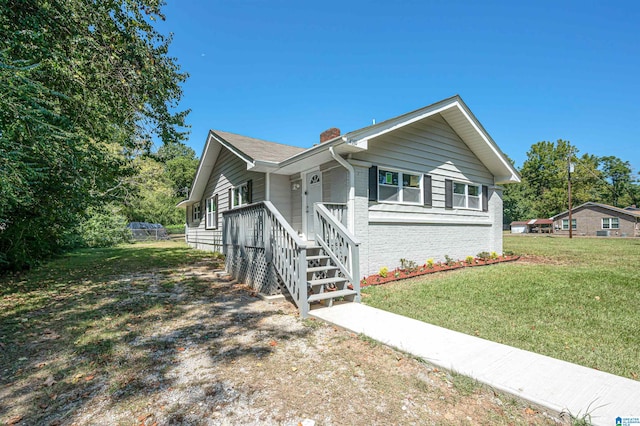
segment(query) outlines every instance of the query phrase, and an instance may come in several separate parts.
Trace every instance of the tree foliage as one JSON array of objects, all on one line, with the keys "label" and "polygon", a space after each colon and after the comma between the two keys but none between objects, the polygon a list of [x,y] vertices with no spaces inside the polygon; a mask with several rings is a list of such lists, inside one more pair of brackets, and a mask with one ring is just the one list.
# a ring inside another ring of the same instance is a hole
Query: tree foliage
[{"label": "tree foliage", "polygon": [[153,20],[163,19],[159,0],[0,0],[0,268],[22,268],[64,248],[69,235],[90,207],[121,199],[130,191],[129,180],[136,172],[131,157],[148,150],[152,139],[157,138],[166,143],[176,143],[184,138],[183,126],[187,111],[174,112],[182,93],[180,85],[187,77],[167,54],[170,39],[153,29]]},{"label": "tree foliage", "polygon": [[571,146],[568,141],[560,140],[556,142],[543,141],[533,144],[527,154],[527,158],[520,170],[522,183],[508,185],[504,192],[504,223],[520,220],[550,217],[568,209],[569,162],[572,164],[571,178],[572,188],[572,205],[576,206],[589,201],[608,204],[619,207],[623,207],[637,203],[640,186],[632,179],[630,163],[613,156],[599,157],[585,153],[579,157],[577,148]]},{"label": "tree foliage", "polygon": [[[134,189],[124,201],[126,215],[129,221],[134,221],[158,223],[165,225],[184,223],[184,210],[175,207],[181,199],[177,194],[175,188],[175,183],[167,172],[166,165],[149,156],[136,157],[135,164],[138,172],[131,178],[130,185]],[[193,169],[190,176],[193,177]]]}]

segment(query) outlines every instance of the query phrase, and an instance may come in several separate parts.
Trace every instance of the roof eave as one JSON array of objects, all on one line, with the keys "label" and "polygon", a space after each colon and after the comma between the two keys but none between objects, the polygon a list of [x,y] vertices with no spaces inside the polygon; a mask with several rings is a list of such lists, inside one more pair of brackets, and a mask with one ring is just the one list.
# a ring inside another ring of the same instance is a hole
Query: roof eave
[{"label": "roof eave", "polygon": [[422,108],[362,129],[347,133],[343,136],[343,140],[348,144],[367,149],[369,140],[373,139],[418,121],[440,114],[458,134],[462,133],[451,124],[445,115],[456,114],[473,129],[473,141],[463,140],[480,159],[480,155],[474,149],[485,148],[489,149],[481,160],[496,178],[496,184],[517,183],[521,181],[519,173],[498,147],[495,142],[469,109],[458,94],[431,105]]}]

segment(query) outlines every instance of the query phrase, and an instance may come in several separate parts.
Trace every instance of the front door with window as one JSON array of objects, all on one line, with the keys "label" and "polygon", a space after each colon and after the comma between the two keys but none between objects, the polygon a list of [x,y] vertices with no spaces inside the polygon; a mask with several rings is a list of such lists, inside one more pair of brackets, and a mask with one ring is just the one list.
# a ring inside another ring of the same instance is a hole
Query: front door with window
[{"label": "front door with window", "polygon": [[308,240],[314,240],[314,211],[313,207],[314,203],[322,202],[322,175],[320,171],[308,173],[306,175],[306,191],[305,204],[306,218],[306,236]]}]

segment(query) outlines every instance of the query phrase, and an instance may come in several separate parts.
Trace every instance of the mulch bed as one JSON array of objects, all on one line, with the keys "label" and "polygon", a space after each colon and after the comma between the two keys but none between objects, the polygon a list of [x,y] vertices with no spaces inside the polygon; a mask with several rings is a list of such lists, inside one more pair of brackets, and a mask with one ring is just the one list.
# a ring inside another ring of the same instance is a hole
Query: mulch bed
[{"label": "mulch bed", "polygon": [[361,287],[373,286],[415,277],[423,275],[454,270],[464,268],[490,265],[498,263],[509,262],[518,260],[521,256],[510,255],[506,256],[500,256],[495,259],[486,259],[474,258],[471,263],[461,260],[453,262],[449,264],[438,262],[430,266],[426,264],[410,269],[412,270],[398,268],[388,271],[385,278],[379,274],[375,274],[365,277],[361,282]]}]

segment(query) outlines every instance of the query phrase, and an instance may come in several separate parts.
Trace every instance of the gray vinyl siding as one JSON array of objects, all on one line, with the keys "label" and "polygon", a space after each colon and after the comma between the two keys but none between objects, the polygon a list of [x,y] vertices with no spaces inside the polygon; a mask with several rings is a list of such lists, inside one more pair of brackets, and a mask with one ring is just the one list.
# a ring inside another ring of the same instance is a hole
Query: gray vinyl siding
[{"label": "gray vinyl siding", "polygon": [[270,180],[270,200],[272,203],[288,222],[291,222],[291,184],[288,176],[282,175],[271,174],[269,178]]},{"label": "gray vinyl siding", "polygon": [[370,141],[368,151],[352,155],[354,159],[365,161],[384,169],[385,167],[430,175],[432,179],[432,206],[427,207],[370,202],[369,220],[383,221],[400,213],[410,220],[425,221],[439,219],[443,220],[484,221],[488,220],[487,212],[462,209],[445,209],[445,179],[474,184],[490,186],[494,184],[494,177],[446,122],[441,116],[437,115],[427,120],[404,127]]},{"label": "gray vinyl siding", "polygon": [[331,167],[323,171],[322,177],[323,193],[323,202],[328,203],[346,203],[348,196],[348,174],[347,170],[336,162],[332,162]]},{"label": "gray vinyl siding", "polygon": [[[375,273],[383,266],[394,268],[400,265],[400,258],[412,260],[421,265],[429,258],[444,260],[444,254],[456,259],[473,256],[482,251],[502,252],[502,191],[494,185],[494,177],[440,115],[409,125],[369,141],[367,151],[353,154],[352,158],[383,168],[389,168],[430,175],[432,179],[432,206],[391,204],[368,201],[368,174],[366,168],[356,167],[356,235],[360,241],[360,271],[363,276]],[[445,208],[445,179],[489,187],[488,211]]]},{"label": "gray vinyl siding", "polygon": [[[299,234],[303,231],[302,228],[302,181],[299,176],[292,177],[293,179],[289,182],[292,186],[291,195],[291,221],[290,223],[293,229]],[[293,189],[294,186],[297,189]]]},{"label": "gray vinyl siding", "polygon": [[[192,221],[190,216],[187,225],[187,242],[192,246],[199,249],[222,251],[222,213],[230,208],[229,189],[252,180],[252,202],[264,201],[265,189],[265,177],[263,173],[247,171],[245,162],[223,147],[220,152],[207,183],[201,202],[202,219],[198,221]],[[218,194],[218,229],[205,229],[205,210],[204,201],[214,194]],[[188,208],[189,213],[192,208]]]}]

